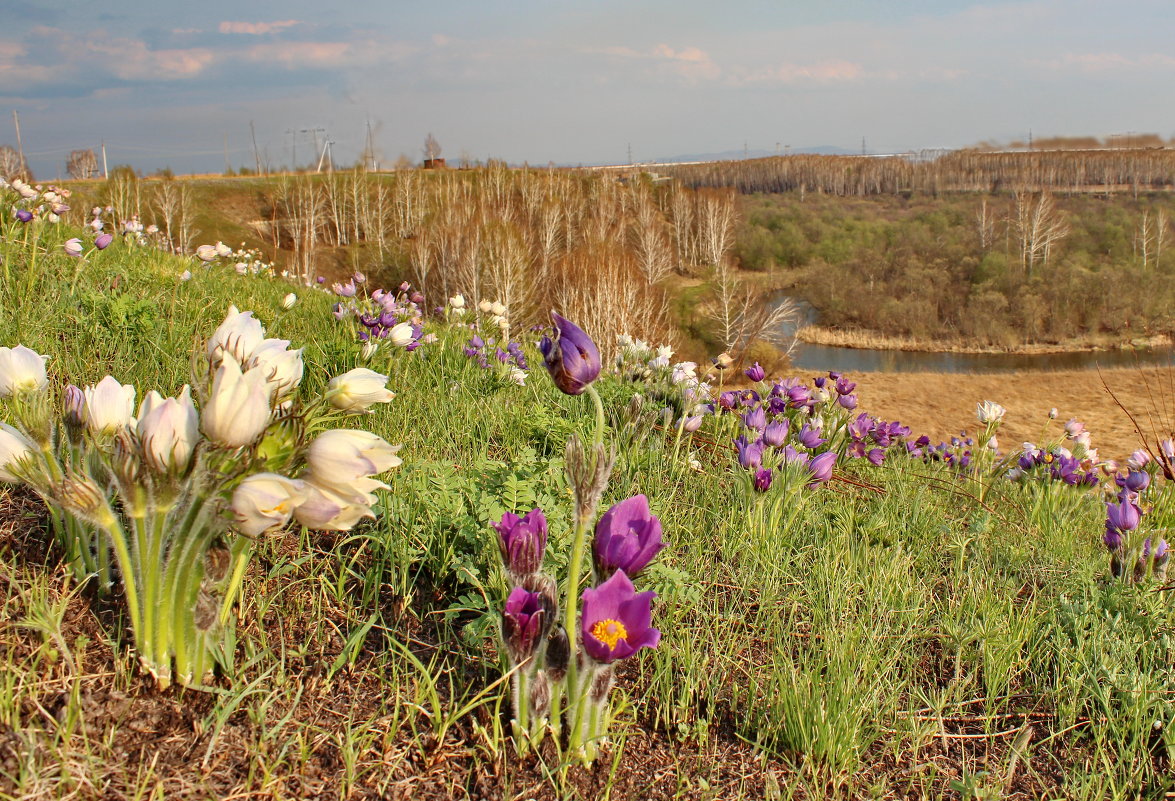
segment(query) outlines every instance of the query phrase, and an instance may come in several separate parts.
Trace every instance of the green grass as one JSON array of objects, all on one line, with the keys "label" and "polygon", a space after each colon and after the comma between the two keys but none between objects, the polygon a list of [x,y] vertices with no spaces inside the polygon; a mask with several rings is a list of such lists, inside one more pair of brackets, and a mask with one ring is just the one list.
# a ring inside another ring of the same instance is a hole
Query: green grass
[{"label": "green grass", "polygon": [[[564,571],[572,503],[563,479],[563,445],[570,432],[591,430],[589,402],[557,393],[539,368],[522,388],[479,370],[452,346],[427,348],[385,364],[398,398],[358,423],[405,447],[376,521],[344,535],[290,531],[266,538],[249,570],[237,628],[237,668],[214,693],[156,692],[134,666],[116,607],[95,606],[65,579],[32,499],[0,488],[0,793],[6,797],[818,798],[965,797],[1153,798],[1170,789],[1174,620],[1167,594],[1108,583],[1101,545],[1102,506],[1075,494],[1053,513],[1016,486],[999,486],[981,506],[942,466],[894,460],[879,468],[850,464],[851,478],[808,495],[789,526],[761,533],[745,510],[727,452],[703,453],[701,473],[669,464],[672,440],[656,430],[623,452],[604,504],[644,491],[672,543],[645,580],[658,594],[654,614],[665,638],[619,671],[614,741],[592,767],[570,767],[553,748],[519,763],[508,737],[508,687],[499,681],[495,608],[506,596],[490,521],[540,505],[551,521],[550,567]],[[303,288],[292,311],[280,311],[290,285],[115,244],[80,265],[57,252],[64,233],[50,232],[33,267],[22,244],[1,242],[0,345],[21,343],[47,354],[56,379],[91,384],[109,372],[121,381],[173,394],[188,378],[190,349],[217,326],[230,303],[255,311],[271,333],[305,347],[306,380],[314,387],[361,362],[350,334],[330,316],[331,296]],[[633,388],[608,379],[601,390],[617,433]]]}]

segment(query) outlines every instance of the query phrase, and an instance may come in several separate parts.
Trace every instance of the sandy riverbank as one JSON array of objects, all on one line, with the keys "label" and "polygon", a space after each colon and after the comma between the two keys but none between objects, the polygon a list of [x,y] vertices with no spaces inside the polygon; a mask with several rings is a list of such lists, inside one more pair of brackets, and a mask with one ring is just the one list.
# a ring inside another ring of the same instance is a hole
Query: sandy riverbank
[{"label": "sandy riverbank", "polygon": [[1103,370],[1039,371],[994,374],[926,373],[853,373],[848,376],[857,383],[862,409],[885,419],[898,419],[910,426],[916,434],[925,433],[937,441],[964,430],[976,431],[975,407],[979,401],[994,400],[1008,409],[1000,434],[1001,450],[1010,450],[1025,440],[1039,441],[1050,407],[1058,408],[1058,418],[1050,431],[1054,432],[1072,416],[1086,423],[1103,457],[1122,458],[1140,445],[1131,422],[1102,386],[1102,377],[1151,437],[1153,428],[1168,435],[1175,427],[1175,368],[1116,368]]},{"label": "sandy riverbank", "polygon": [[913,352],[938,352],[942,353],[1044,355],[1050,354],[1092,352],[1133,348],[1155,348],[1169,346],[1173,343],[1171,337],[1163,334],[1136,338],[1124,343],[1113,339],[1085,339],[1066,342],[1021,345],[1004,348],[947,341],[938,341],[889,336],[875,332],[836,329],[815,325],[807,325],[797,330],[796,339],[809,344],[860,349],[891,350]]}]

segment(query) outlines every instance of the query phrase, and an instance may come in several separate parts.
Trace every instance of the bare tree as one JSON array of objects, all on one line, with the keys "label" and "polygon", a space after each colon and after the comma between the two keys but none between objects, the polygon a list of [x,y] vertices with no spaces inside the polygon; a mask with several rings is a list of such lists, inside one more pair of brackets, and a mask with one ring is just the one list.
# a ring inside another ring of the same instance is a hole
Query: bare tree
[{"label": "bare tree", "polygon": [[1143,269],[1147,268],[1149,264],[1149,259],[1155,219],[1150,215],[1149,211],[1144,210],[1134,239],[1135,253],[1141,256]]},{"label": "bare tree", "polygon": [[985,197],[981,202],[980,208],[976,215],[976,220],[980,250],[986,251],[990,248],[994,240],[996,217],[989,207]]},{"label": "bare tree", "polygon": [[442,152],[442,147],[430,131],[425,140],[423,148],[424,160],[431,161],[439,158]]},{"label": "bare tree", "polygon": [[92,149],[81,149],[71,151],[66,164],[66,169],[71,178],[84,180],[92,178],[97,175],[98,171],[97,157]]},{"label": "bare tree", "polygon": [[0,178],[12,179],[19,178],[29,181],[33,180],[32,176],[26,161],[16,149],[8,145],[0,145]]},{"label": "bare tree", "polygon": [[1068,235],[1070,228],[1061,212],[1056,208],[1052,195],[1048,192],[1035,193],[1017,192],[1015,196],[1015,216],[1014,223],[1021,254],[1021,261],[1026,277],[1032,278],[1037,261],[1047,267],[1053,247]]},{"label": "bare tree", "polygon": [[[795,321],[798,310],[790,299],[775,303],[742,283],[729,259],[724,259],[714,267],[710,280],[714,295],[707,314],[718,326],[718,336],[727,352],[738,362],[756,340],[780,345],[785,343],[794,327],[786,324]],[[792,342],[788,344],[787,351],[791,351]]]},{"label": "bare tree", "polygon": [[714,268],[719,267],[734,244],[736,216],[734,194],[730,191],[705,190],[698,193],[696,217],[700,250],[700,255],[704,263]]}]

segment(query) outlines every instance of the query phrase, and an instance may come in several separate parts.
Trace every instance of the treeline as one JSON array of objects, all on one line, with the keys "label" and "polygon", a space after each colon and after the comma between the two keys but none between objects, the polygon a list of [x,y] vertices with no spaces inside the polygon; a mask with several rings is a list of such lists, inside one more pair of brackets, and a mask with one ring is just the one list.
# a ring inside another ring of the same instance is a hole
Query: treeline
[{"label": "treeline", "polygon": [[1175,332],[1175,239],[1170,222],[1175,218],[1175,201],[1165,196],[1121,197],[1061,197],[1043,193],[1020,192],[1001,196],[895,197],[847,198],[762,195],[747,197],[735,255],[745,269],[777,272],[785,278],[790,293],[807,299],[819,312],[822,324],[927,340],[958,340],[1003,347],[1032,343],[1059,343],[1076,339],[1125,341],[1144,335]]},{"label": "treeline", "polygon": [[963,150],[944,154],[876,157],[851,156],[795,155],[748,160],[660,166],[657,171],[675,178],[688,187],[731,187],[744,194],[796,192],[854,196],[921,193],[934,195],[944,192],[1050,191],[1060,193],[1133,193],[1172,189],[1175,185],[1175,148],[1136,148],[1132,149],[1031,151],[1027,152]]},{"label": "treeline", "polygon": [[[741,351],[771,332],[778,321],[753,288],[742,281],[732,257],[737,229],[737,196],[731,189],[688,189],[642,176],[629,180],[594,172],[491,167],[454,171],[407,170],[385,175],[356,171],[232,181],[143,181],[121,172],[99,187],[100,202],[114,206],[120,219],[136,215],[146,224],[154,222],[171,247],[187,253],[219,228],[207,215],[211,207],[239,214],[246,198],[255,217],[247,222],[253,235],[262,237],[295,279],[310,285],[324,271],[337,278],[343,267],[364,269],[376,280],[408,279],[438,305],[459,292],[470,300],[499,300],[508,306],[515,326],[546,322],[546,310],[557,307],[600,335],[608,349],[620,331],[651,341],[671,342],[680,328],[721,348]],[[689,308],[671,302],[683,277],[703,288]]]}]

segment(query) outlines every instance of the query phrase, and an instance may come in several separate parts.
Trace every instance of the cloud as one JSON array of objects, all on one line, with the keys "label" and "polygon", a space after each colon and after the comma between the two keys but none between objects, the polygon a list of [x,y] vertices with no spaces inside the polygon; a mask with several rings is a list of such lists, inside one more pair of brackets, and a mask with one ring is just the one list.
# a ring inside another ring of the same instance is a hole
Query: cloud
[{"label": "cloud", "polygon": [[303,24],[300,20],[281,20],[283,21],[265,22],[221,21],[218,28],[220,33],[227,34],[265,35]]},{"label": "cloud", "polygon": [[769,83],[793,84],[809,82],[821,83],[853,81],[864,77],[866,73],[860,64],[844,60],[832,59],[805,64],[801,64],[786,62],[759,68],[741,70],[731,80],[737,85],[747,85]]},{"label": "cloud", "polygon": [[1049,69],[1061,71],[1079,70],[1086,73],[1103,73],[1139,69],[1170,69],[1175,66],[1175,57],[1159,53],[1153,53],[1134,56],[1127,56],[1119,53],[1107,52],[1091,52],[1089,53],[1067,53],[1058,58],[1036,63]]}]

